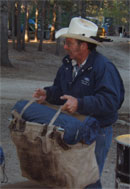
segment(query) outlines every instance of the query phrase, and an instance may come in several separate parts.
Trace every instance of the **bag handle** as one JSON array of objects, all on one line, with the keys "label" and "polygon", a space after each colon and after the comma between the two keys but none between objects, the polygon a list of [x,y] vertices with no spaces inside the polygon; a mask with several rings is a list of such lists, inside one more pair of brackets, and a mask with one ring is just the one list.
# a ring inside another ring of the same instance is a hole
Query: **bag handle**
[{"label": "bag handle", "polygon": [[48,127],[52,126],[55,121],[61,112],[62,108],[62,107],[61,105],[59,109],[58,109],[56,113],[51,120],[48,126]]},{"label": "bag handle", "polygon": [[[62,111],[62,107],[61,105],[49,123],[47,127],[47,132],[45,136],[46,137],[40,137],[42,141],[42,149],[44,153],[49,153],[52,149],[52,141],[50,141],[50,134],[52,133],[55,126],[53,125],[55,121],[61,112]],[[35,101],[37,100],[33,99],[31,100],[25,105],[20,114],[21,118],[23,114],[26,109],[34,102],[37,102]],[[68,146],[68,145],[65,145],[66,149],[70,148]]]},{"label": "bag handle", "polygon": [[37,100],[33,99],[29,101],[24,107],[21,112],[22,113],[19,113],[15,110],[12,111],[12,115],[13,115],[15,119],[12,120],[9,126],[10,129],[17,131],[24,132],[25,128],[25,123],[24,125],[25,122],[22,118],[22,116],[24,112],[32,103],[36,101]]},{"label": "bag handle", "polygon": [[33,99],[31,100],[25,105],[20,114],[21,118],[24,112],[32,103],[37,102],[35,101],[37,100]]},{"label": "bag handle", "polygon": [[[60,107],[57,111],[55,115],[53,117],[49,123],[48,127],[52,126],[55,121],[61,112],[62,108],[62,106],[60,106]],[[33,99],[31,100],[25,105],[20,114],[21,118],[24,112],[32,103],[37,102],[35,101],[37,100]]]},{"label": "bag handle", "polygon": [[52,132],[55,126],[53,124],[61,112],[62,108],[62,106],[59,107],[59,108],[49,123],[48,127],[47,125],[47,130],[46,137],[50,137],[49,136]]},{"label": "bag handle", "polygon": [[[48,127],[52,126],[55,121],[61,112],[62,108],[62,106],[60,106],[60,108],[58,110],[49,123]],[[32,103],[37,102],[35,101],[37,100],[33,99],[31,100],[25,105],[20,114],[21,118],[24,112]]]},{"label": "bag handle", "polygon": [[[62,108],[62,106],[60,106],[60,107],[57,111],[55,115],[53,117],[49,123],[49,125],[47,127],[47,133],[46,136],[47,134],[47,138],[52,131],[53,131],[54,127],[54,125],[53,124],[61,112]],[[31,100],[25,105],[20,114],[21,117],[21,119],[24,112],[32,103],[37,102],[35,101],[37,100],[33,99]]]},{"label": "bag handle", "polygon": [[55,126],[53,124],[61,112],[62,108],[62,106],[60,106],[60,107],[57,111],[56,113],[51,120],[48,126],[47,127],[47,132],[45,136],[45,137],[42,138],[42,144],[44,144],[44,146],[42,146],[42,149],[44,153],[49,153],[52,149],[52,141],[50,139],[50,135],[53,131]]}]

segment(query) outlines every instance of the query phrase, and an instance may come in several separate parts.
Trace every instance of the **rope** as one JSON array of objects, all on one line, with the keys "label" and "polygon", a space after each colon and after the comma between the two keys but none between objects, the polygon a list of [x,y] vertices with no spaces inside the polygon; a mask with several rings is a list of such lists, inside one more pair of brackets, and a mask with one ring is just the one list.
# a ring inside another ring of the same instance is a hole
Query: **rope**
[{"label": "rope", "polygon": [[37,102],[35,101],[37,100],[33,99],[31,100],[25,105],[20,114],[22,118],[22,116],[23,114],[26,109],[34,102]]},{"label": "rope", "polygon": [[48,127],[52,126],[55,121],[61,112],[62,106],[60,106],[60,107],[50,122],[48,126]]}]

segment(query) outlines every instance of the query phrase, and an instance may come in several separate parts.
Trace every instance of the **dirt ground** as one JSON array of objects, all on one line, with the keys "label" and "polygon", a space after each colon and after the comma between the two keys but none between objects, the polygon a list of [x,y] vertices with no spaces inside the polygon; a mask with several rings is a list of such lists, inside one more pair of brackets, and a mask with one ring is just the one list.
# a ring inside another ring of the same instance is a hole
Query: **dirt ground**
[{"label": "dirt ground", "polygon": [[[1,89],[0,93],[1,97],[0,105],[1,103],[1,113],[0,117],[1,129],[1,143],[3,147],[5,155],[6,167],[6,173],[8,177],[8,183],[14,183],[19,182],[27,180],[21,176],[21,172],[18,158],[17,157],[16,149],[11,139],[9,129],[8,130],[9,121],[8,119],[11,115],[11,109],[15,103],[20,98],[25,98],[28,91],[29,91],[29,95],[33,92],[29,90],[31,84],[35,82],[34,89],[38,86],[35,85],[39,82],[39,86],[42,82],[52,82],[54,78],[58,68],[61,64],[61,60],[65,54],[61,46],[60,51],[60,56],[55,56],[56,46],[55,42],[44,41],[43,46],[43,51],[41,52],[37,51],[38,47],[38,43],[26,44],[26,52],[18,52],[12,48],[12,44],[13,43],[9,42],[9,57],[12,64],[14,68],[9,68],[1,67]],[[129,81],[130,77],[129,52],[130,41],[126,38],[112,37],[113,42],[103,42],[104,47],[98,47],[97,50],[101,52],[111,60],[118,68],[123,78],[127,94],[126,97],[127,100],[123,108],[119,113],[119,117],[118,121],[114,124],[113,129],[113,138],[112,145],[107,158],[102,176],[102,180],[103,188],[109,189],[113,189],[115,185],[115,178],[116,156],[116,144],[115,138],[119,135],[126,134],[130,133],[130,123],[129,98]],[[19,82],[19,87],[15,84]],[[0,179],[3,177],[0,175]]]}]

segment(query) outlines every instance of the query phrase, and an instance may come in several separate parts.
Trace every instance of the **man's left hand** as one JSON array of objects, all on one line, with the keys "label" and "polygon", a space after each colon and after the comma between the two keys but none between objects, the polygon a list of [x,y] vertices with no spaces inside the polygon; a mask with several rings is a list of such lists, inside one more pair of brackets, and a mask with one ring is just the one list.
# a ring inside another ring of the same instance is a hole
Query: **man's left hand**
[{"label": "man's left hand", "polygon": [[59,97],[63,100],[67,100],[65,104],[62,106],[62,110],[67,111],[70,113],[75,113],[77,111],[78,105],[78,100],[74,97],[69,95],[66,95]]}]

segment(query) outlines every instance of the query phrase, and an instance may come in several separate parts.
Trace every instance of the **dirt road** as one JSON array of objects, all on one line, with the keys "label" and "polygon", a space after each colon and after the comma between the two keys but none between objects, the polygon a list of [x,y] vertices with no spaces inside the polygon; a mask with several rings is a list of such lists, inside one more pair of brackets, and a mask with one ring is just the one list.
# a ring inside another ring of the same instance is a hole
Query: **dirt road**
[{"label": "dirt road", "polygon": [[[13,50],[10,43],[9,49],[9,53],[10,59],[14,66],[14,68],[10,69],[6,68],[2,68],[1,79],[1,94],[0,92],[1,100],[0,102],[1,106],[1,142],[4,149],[6,160],[6,171],[9,179],[9,183],[14,183],[20,181],[27,180],[21,176],[20,166],[16,152],[16,149],[10,137],[8,126],[9,122],[8,119],[11,115],[10,113],[12,108],[16,101],[20,99],[30,99],[34,90],[39,87],[47,86],[51,84],[55,76],[57,70],[64,54],[61,50],[61,55],[58,57],[54,55],[55,44],[44,43],[44,48],[43,52],[37,52],[37,43],[31,46],[27,46],[26,52],[20,53]],[[99,47],[98,50],[111,59],[118,68],[122,76],[125,85],[126,93],[125,97],[125,101],[120,111],[120,115],[119,119],[124,121],[123,122],[119,122],[114,125],[113,143],[106,162],[102,178],[103,188],[114,188],[115,182],[115,176],[116,154],[116,146],[115,137],[121,134],[129,133],[129,125],[130,120],[129,111],[130,100],[129,102],[130,93],[129,80],[130,82],[129,46],[130,42],[126,39],[118,38],[113,38],[115,42],[104,43],[104,47]]]}]

